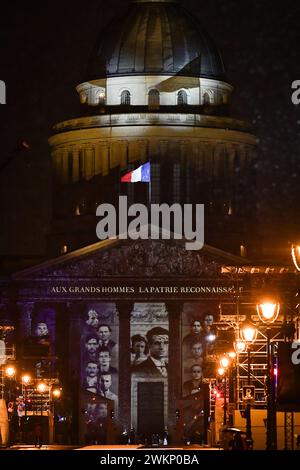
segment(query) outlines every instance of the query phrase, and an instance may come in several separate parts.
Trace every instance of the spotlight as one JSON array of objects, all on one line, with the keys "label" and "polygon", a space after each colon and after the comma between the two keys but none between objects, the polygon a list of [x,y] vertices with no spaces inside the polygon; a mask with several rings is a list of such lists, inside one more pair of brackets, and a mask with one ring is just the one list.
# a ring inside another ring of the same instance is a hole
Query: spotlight
[{"label": "spotlight", "polygon": [[39,393],[45,393],[46,389],[47,391],[47,386],[44,382],[40,382],[37,386],[37,389]]},{"label": "spotlight", "polygon": [[11,366],[7,366],[5,370],[5,373],[7,377],[11,378],[15,376],[16,372],[16,371],[15,367]]}]

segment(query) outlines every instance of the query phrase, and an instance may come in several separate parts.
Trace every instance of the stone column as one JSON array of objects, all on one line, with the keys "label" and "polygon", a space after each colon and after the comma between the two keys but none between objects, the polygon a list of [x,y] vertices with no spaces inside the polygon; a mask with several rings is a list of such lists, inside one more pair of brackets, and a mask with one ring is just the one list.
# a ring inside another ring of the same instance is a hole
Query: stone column
[{"label": "stone column", "polygon": [[168,301],[166,304],[166,308],[168,312],[169,324],[169,356],[168,379],[169,408],[168,419],[169,426],[173,428],[176,423],[176,414],[177,402],[181,397],[181,387],[182,379],[181,375],[182,371],[181,362],[181,315],[183,308],[183,303],[176,301]]},{"label": "stone column", "polygon": [[101,155],[101,151],[100,144],[96,144],[94,148],[95,156],[95,176],[100,175],[102,172],[102,166]]},{"label": "stone column", "polygon": [[103,176],[105,176],[109,174],[110,167],[109,164],[109,159],[110,147],[109,142],[100,142],[101,155],[102,165],[102,172]]},{"label": "stone column", "polygon": [[131,360],[130,351],[130,323],[131,313],[134,307],[134,302],[120,301],[115,303],[119,314],[119,338],[120,343],[119,350],[119,421],[128,429],[131,425],[131,365],[130,358]]},{"label": "stone column", "polygon": [[159,142],[160,154],[162,158],[165,158],[167,155],[168,157],[168,153],[169,141],[167,140],[162,140]]},{"label": "stone column", "polygon": [[64,148],[62,151],[62,182],[64,183],[68,183],[69,179],[69,152],[67,148]]},{"label": "stone column", "polygon": [[53,168],[54,180],[57,184],[58,183],[61,181],[61,168],[62,164],[61,157],[61,152],[57,149],[52,152],[52,162]]},{"label": "stone column", "polygon": [[120,141],[120,165],[121,169],[125,169],[127,168],[128,158],[128,142],[126,141]]},{"label": "stone column", "polygon": [[75,183],[79,181],[79,150],[77,147],[73,147],[72,152],[73,167],[72,176],[72,182]]},{"label": "stone column", "polygon": [[92,179],[92,178],[94,175],[94,152],[93,148],[88,146],[88,147],[85,148],[84,155],[84,171],[85,179],[88,180]]},{"label": "stone column", "polygon": [[72,418],[71,442],[80,442],[80,436],[83,432],[81,429],[82,418],[80,406],[80,399],[81,397],[80,392],[81,358],[81,326],[82,328],[81,319],[82,318],[81,311],[81,302],[73,302],[68,304],[69,314],[69,338],[70,338],[68,350],[69,378],[70,393],[69,395],[71,400],[73,420]]},{"label": "stone column", "polygon": [[138,141],[139,149],[139,158],[137,158],[143,162],[148,160],[149,156],[148,145],[148,141],[146,140],[140,140]]},{"label": "stone column", "polygon": [[216,144],[215,148],[214,149],[214,161],[213,170],[214,178],[224,178],[224,146],[220,144]]}]

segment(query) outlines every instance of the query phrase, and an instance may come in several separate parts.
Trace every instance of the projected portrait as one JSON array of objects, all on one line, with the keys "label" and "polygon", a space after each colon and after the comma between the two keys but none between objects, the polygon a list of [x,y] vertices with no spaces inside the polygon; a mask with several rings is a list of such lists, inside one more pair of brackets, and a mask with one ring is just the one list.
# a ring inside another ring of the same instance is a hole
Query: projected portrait
[{"label": "projected portrait", "polygon": [[[109,303],[87,304],[82,315],[81,352],[81,384],[82,392],[90,394],[96,398],[97,402],[97,407],[91,399],[89,408],[87,403],[84,404],[90,424],[89,434],[93,433],[93,426],[98,422],[100,417],[103,417],[105,403],[107,408],[108,404],[114,411],[116,417],[118,413],[118,340],[119,334],[118,317],[115,304]],[[101,398],[106,402],[101,405],[98,402]]]},{"label": "projected portrait", "polygon": [[202,302],[188,303],[184,304],[182,315],[182,392],[183,396],[187,395],[189,389],[196,390],[199,383],[195,378],[198,372],[200,375],[200,367],[202,378],[213,378],[215,373],[216,350],[217,338],[217,331],[215,323],[218,319],[218,304],[215,302]]},{"label": "projected portrait", "polygon": [[147,339],[143,336],[139,334],[138,334],[131,336],[131,364],[132,366],[136,366],[140,364],[148,358],[149,354],[149,350],[148,343]]},{"label": "projected portrait", "polygon": [[168,330],[162,327],[156,326],[158,327],[151,328],[146,334],[146,338],[149,350],[148,357],[132,367],[132,372],[136,374],[146,376],[163,377],[167,377],[168,373],[168,354],[169,338],[169,334]]},{"label": "projected portrait", "polygon": [[158,430],[163,430],[164,426],[168,418],[168,394],[169,378],[168,374],[169,364],[169,315],[165,303],[135,303],[133,311],[131,312],[130,347],[131,375],[131,425],[138,431],[139,435],[151,441],[152,435],[157,434]]},{"label": "projected portrait", "polygon": [[183,397],[193,395],[201,391],[201,389],[203,382],[203,373],[202,366],[198,363],[195,364],[190,367],[190,380],[187,380],[183,385]]}]

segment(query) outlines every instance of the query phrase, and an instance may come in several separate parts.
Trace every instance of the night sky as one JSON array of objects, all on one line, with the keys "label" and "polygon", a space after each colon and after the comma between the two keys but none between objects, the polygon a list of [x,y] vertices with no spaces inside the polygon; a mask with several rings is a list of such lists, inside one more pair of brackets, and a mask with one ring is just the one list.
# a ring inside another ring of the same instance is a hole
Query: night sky
[{"label": "night sky", "polygon": [[[79,114],[79,101],[75,87],[84,77],[90,54],[101,29],[119,9],[128,5],[129,1],[111,0],[107,2],[100,0],[89,0],[85,2],[49,0],[25,2],[11,0],[1,4],[0,33],[0,79],[7,83],[7,105],[0,105],[1,163],[15,150],[22,139],[29,141],[32,148],[28,153],[17,153],[13,161],[0,175],[1,236],[0,256],[45,256],[45,238],[51,215],[51,177],[50,154],[47,142],[53,124]],[[299,183],[300,161],[300,108],[291,103],[291,83],[300,77],[300,0],[287,0],[283,3],[267,0],[182,0],[183,5],[197,16],[215,41],[222,54],[229,80],[235,88],[230,115],[253,123],[259,143],[259,160],[258,164],[260,212],[265,245],[275,249],[277,254],[287,252],[289,240],[300,239]]]}]

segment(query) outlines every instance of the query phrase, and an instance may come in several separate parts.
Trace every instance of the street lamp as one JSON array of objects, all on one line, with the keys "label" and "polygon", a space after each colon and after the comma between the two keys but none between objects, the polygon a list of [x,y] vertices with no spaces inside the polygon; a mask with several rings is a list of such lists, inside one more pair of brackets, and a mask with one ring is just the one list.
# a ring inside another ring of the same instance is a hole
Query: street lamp
[{"label": "street lamp", "polygon": [[44,382],[40,382],[37,386],[37,389],[39,393],[44,393],[46,391],[47,387],[47,386]]},{"label": "street lamp", "polygon": [[280,308],[280,304],[279,302],[275,302],[271,300],[265,300],[262,302],[257,304],[256,308],[259,317],[262,322],[269,325],[270,324],[274,323],[277,319],[279,314]]},{"label": "street lamp", "polygon": [[237,354],[239,354],[245,352],[246,348],[247,347],[245,342],[243,341],[238,339],[234,344],[234,348]]},{"label": "street lamp", "polygon": [[14,409],[14,396],[12,396],[12,380],[15,378],[16,374],[16,369],[14,365],[12,364],[7,364],[7,365],[4,370],[5,375],[7,378],[9,383],[8,384],[8,404],[9,422],[8,424],[9,428],[9,445],[12,445],[13,441],[12,433],[13,429],[12,428],[12,424]]},{"label": "street lamp", "polygon": [[5,372],[6,377],[9,379],[9,389],[8,387],[9,402],[11,402],[11,381],[15,378],[16,374],[16,368],[12,365],[7,365],[4,372]]},{"label": "street lamp", "polygon": [[280,302],[267,298],[257,304],[256,308],[259,317],[262,322],[267,325],[267,330],[266,334],[267,338],[267,388],[267,450],[276,450],[277,446],[276,421],[275,390],[274,389],[275,380],[274,382],[273,357],[273,346],[270,340],[270,333],[271,325],[277,320],[280,309]]},{"label": "street lamp", "polygon": [[41,395],[41,416],[43,416],[43,395],[46,391],[47,390],[47,386],[45,382],[39,382],[37,385],[37,390]]},{"label": "street lamp", "polygon": [[[240,331],[241,333],[241,335],[245,345],[246,346],[253,343],[256,340],[257,336],[257,330],[255,327],[248,323],[247,323],[243,325]],[[246,348],[245,346],[244,351]]]},{"label": "street lamp", "polygon": [[25,408],[25,420],[27,416],[27,387],[30,383],[31,381],[31,377],[29,374],[25,374],[21,376],[22,386],[22,394],[24,398]]},{"label": "street lamp", "polygon": [[5,375],[10,379],[11,379],[15,376],[16,372],[16,370],[14,366],[9,365],[9,366],[6,367],[5,371]]},{"label": "street lamp", "polygon": [[223,356],[220,360],[220,364],[222,368],[226,370],[228,367],[230,362],[228,358],[225,356]]},{"label": "street lamp", "polygon": [[[248,374],[247,381],[247,385],[250,386],[251,384],[251,346],[255,341],[257,337],[258,331],[254,326],[249,323],[245,323],[242,327],[240,331],[241,331],[241,335],[247,346],[247,376]],[[246,408],[246,431],[249,448],[253,448],[252,430],[251,421],[251,403],[252,397],[247,397]]]},{"label": "street lamp", "polygon": [[53,388],[52,394],[55,399],[57,399],[61,397],[61,389],[57,388],[55,388],[54,390]]},{"label": "street lamp", "polygon": [[223,356],[222,356],[219,362],[220,366],[218,370],[218,374],[220,377],[224,377],[224,400],[223,419],[223,426],[226,426],[227,422],[227,371],[230,364],[230,359],[225,355]]},{"label": "street lamp", "polygon": [[21,379],[24,386],[27,386],[30,382],[31,381],[31,377],[29,375],[25,374],[26,375],[23,375]]},{"label": "street lamp", "polygon": [[52,407],[53,417],[53,422],[54,438],[55,443],[59,435],[58,429],[58,425],[59,407],[59,403],[62,393],[62,388],[58,386],[56,386],[51,390],[52,398],[53,398],[52,403],[53,409]]}]

